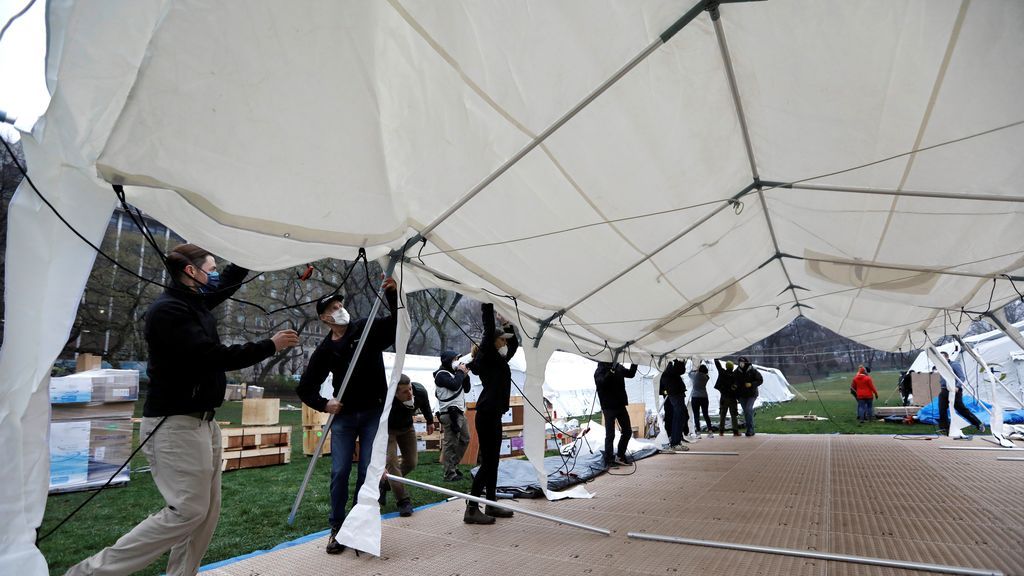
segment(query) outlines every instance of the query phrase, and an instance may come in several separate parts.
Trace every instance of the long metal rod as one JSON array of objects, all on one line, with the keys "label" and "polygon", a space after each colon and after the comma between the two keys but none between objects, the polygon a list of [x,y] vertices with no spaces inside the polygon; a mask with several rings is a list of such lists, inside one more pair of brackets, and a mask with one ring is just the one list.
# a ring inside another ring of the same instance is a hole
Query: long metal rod
[{"label": "long metal rod", "polygon": [[691,450],[687,451],[677,451],[673,454],[686,455],[708,455],[731,456],[739,456],[738,452],[710,451],[698,451]]},{"label": "long metal rod", "polygon": [[460,199],[424,228],[419,234],[426,236],[493,182],[527,155],[629,72],[652,54],[679,30],[699,15],[708,6],[708,0],[701,0],[663,33],[572,108],[534,138],[520,150],[478,183]]},{"label": "long metal rod", "polygon": [[1024,461],[1024,457],[997,457],[998,462],[999,461]]},{"label": "long metal rod", "polygon": [[611,534],[610,530],[585,524],[562,518],[542,513],[501,502],[492,501],[484,498],[477,497],[403,477],[386,474],[386,478],[390,481],[416,487],[449,496],[513,511],[524,515],[531,516],[601,534],[607,536]]},{"label": "long metal rod", "polygon": [[939,449],[948,450],[965,450],[988,451],[1024,451],[1024,448],[1009,448],[994,446],[990,447],[972,446],[940,446]]},{"label": "long metal rod", "polygon": [[[359,340],[340,387],[334,399],[340,401],[346,390],[365,344],[368,335],[375,321],[384,296],[384,283],[382,282],[369,314],[361,336]],[[330,414],[323,427],[321,435],[295,499],[288,518],[288,525],[293,524],[299,507],[327,438],[336,414]],[[394,272],[397,263],[401,255],[393,255],[390,259],[385,274],[385,280],[391,277]]]},{"label": "long metal rod", "polygon": [[834,192],[868,195],[911,197],[938,199],[995,202],[1024,203],[1024,196],[1016,196],[985,194],[966,194],[903,190],[854,187],[834,185],[820,185],[799,183],[790,185],[785,183],[764,181],[762,184],[774,190],[789,188],[802,190]]},{"label": "long metal rod", "polygon": [[973,568],[924,563],[860,556],[819,552],[804,550],[762,546],[668,536],[633,532],[629,532],[628,537],[635,539],[682,544],[743,551],[835,561],[912,570],[917,570],[947,574],[974,576],[1001,576],[1005,573],[998,570]]}]

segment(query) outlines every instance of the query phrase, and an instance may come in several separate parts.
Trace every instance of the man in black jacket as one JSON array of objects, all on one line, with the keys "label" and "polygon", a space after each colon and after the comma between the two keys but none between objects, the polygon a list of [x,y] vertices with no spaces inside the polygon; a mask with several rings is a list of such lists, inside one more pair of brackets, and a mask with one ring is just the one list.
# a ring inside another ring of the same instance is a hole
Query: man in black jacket
[{"label": "man in black jacket", "polygon": [[466,409],[465,394],[472,388],[466,365],[459,362],[456,352],[449,350],[441,354],[441,366],[434,372],[435,394],[439,402],[438,417],[443,430],[442,449],[445,481],[456,481],[462,479],[463,475],[458,467],[470,442],[470,432],[465,413]]},{"label": "man in black jacket", "polygon": [[[607,362],[599,362],[594,375],[598,396],[602,409],[605,428],[605,441],[604,458],[606,466],[615,466],[627,464],[627,446],[632,435],[631,424],[627,409],[628,399],[625,388],[625,379],[635,377],[637,370],[637,365],[633,363],[628,370],[622,364]],[[617,450],[613,455],[613,447],[616,421],[618,422],[620,434]]]},{"label": "man in black jacket", "polygon": [[[357,440],[360,448],[355,497],[364,482],[388,388],[382,353],[395,344],[396,330],[397,291],[394,280],[389,278],[383,286],[391,314],[375,320],[370,329],[366,330],[367,319],[352,321],[344,307],[342,295],[334,295],[323,298],[316,305],[318,316],[330,331],[311,356],[297,388],[297,394],[305,404],[318,411],[336,414],[331,426],[331,511],[328,518],[331,529],[331,535],[326,550],[328,554],[339,554],[346,548],[335,540],[335,536],[345,519],[350,473]],[[323,398],[320,394],[321,384],[331,375],[335,397],[337,395],[361,337],[366,341],[341,400]]]},{"label": "man in black jacket", "polygon": [[666,409],[666,415],[671,411],[670,442],[669,450],[684,451],[689,449],[682,444],[683,435],[689,435],[689,417],[686,407],[686,387],[683,381],[683,374],[685,370],[685,360],[674,360],[669,362],[659,379],[660,386],[664,391],[667,398]]},{"label": "man in black jacket", "polygon": [[[511,372],[508,362],[514,355],[519,345],[513,326],[502,318],[502,328],[500,332],[495,329],[495,315],[492,303],[482,303],[481,308],[484,332],[475,357],[467,367],[481,378],[482,390],[476,405],[475,425],[479,444],[480,465],[471,488],[471,495],[479,497],[486,494],[486,499],[496,500],[496,487],[502,435],[501,417],[509,408],[511,385]],[[496,518],[508,518],[514,516],[512,511],[487,505],[482,513],[477,503],[468,502],[463,521],[470,524],[493,524]]]},{"label": "man in black jacket", "polygon": [[727,414],[731,413],[733,432],[733,436],[739,436],[738,413],[737,403],[738,385],[732,361],[727,361],[724,367],[719,360],[715,358],[714,362],[717,370],[717,378],[714,388],[720,392],[720,420],[719,437],[724,435]]},{"label": "man in black jacket", "polygon": [[[427,391],[421,384],[411,381],[407,375],[401,374],[389,414],[388,427],[387,472],[389,476],[404,477],[417,467],[418,459],[418,449],[413,417],[417,409],[427,421],[426,434],[432,434],[434,430],[433,416]],[[400,516],[407,517],[413,515],[413,507],[404,484],[396,482],[389,482],[384,485],[394,491]],[[381,490],[381,502],[383,505],[386,492]]]},{"label": "man in black jacket", "polygon": [[171,575],[196,574],[219,519],[221,496],[221,433],[213,412],[222,404],[226,387],[225,371],[246,368],[298,343],[298,336],[292,329],[276,333],[271,339],[225,347],[220,341],[212,309],[232,296],[248,271],[231,264],[220,277],[212,254],[194,245],[186,244],[175,247],[166,257],[172,285],[147,309],[145,331],[149,354],[148,373],[150,380],[139,437],[147,439],[143,449],[151,467],[151,475],[167,506],[147,518],[111,546],[71,568],[67,575],[119,575],[137,573],[170,549],[166,574]]},{"label": "man in black jacket", "polygon": [[734,377],[736,381],[738,392],[737,396],[742,405],[746,429],[745,435],[749,437],[755,435],[755,403],[758,396],[759,386],[763,383],[763,378],[760,373],[749,361],[746,357],[739,357],[738,366]]}]

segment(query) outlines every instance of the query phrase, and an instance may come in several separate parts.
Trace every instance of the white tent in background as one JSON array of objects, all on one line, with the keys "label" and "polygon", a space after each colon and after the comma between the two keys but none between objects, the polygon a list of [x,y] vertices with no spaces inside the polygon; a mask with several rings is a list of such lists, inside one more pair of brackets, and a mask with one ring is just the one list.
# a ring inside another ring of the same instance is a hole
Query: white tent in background
[{"label": "white tent in background", "polygon": [[[936,347],[941,352],[946,351],[953,360],[959,359],[963,366],[967,380],[964,393],[990,403],[998,402],[1005,410],[1017,410],[1024,407],[1024,351],[1001,331],[997,330],[964,338],[964,342],[973,348],[989,366],[1000,383],[995,386],[995,398],[993,398],[987,381],[980,365],[970,355],[957,352],[958,344],[953,342]],[[926,373],[931,371],[933,364],[928,358],[926,353],[921,352],[907,370]],[[1013,325],[1019,329],[1024,328],[1024,322],[1019,322]]]},{"label": "white tent in background", "polygon": [[[46,80],[53,99],[42,121],[21,140],[37,189],[82,235],[98,244],[116,200],[110,184],[122,184],[130,201],[196,244],[253,270],[277,269],[328,257],[353,259],[360,248],[398,270],[406,290],[443,286],[495,304],[523,328],[527,395],[540,401],[545,366],[554,349],[579,349],[608,358],[612,348],[655,357],[720,356],[745,348],[802,315],[843,335],[880,349],[910,348],[911,334],[942,327],[944,310],[986,311],[1018,297],[1011,284],[1024,270],[1021,179],[1024,162],[1024,3],[904,0],[719,2],[667,0],[516,3],[419,1],[282,3],[116,0],[100,3],[67,1],[48,3]],[[10,206],[5,298],[5,340],[0,356],[0,501],[0,574],[45,575],[45,562],[33,543],[46,499],[46,388],[49,371],[71,328],[95,254],[24,183]],[[537,467],[543,452],[543,420],[526,413],[526,452]],[[376,509],[363,504],[345,523],[371,522]],[[359,502],[375,502],[376,482],[367,482]],[[378,554],[373,536],[353,545]],[[370,474],[383,470],[376,444]]]}]

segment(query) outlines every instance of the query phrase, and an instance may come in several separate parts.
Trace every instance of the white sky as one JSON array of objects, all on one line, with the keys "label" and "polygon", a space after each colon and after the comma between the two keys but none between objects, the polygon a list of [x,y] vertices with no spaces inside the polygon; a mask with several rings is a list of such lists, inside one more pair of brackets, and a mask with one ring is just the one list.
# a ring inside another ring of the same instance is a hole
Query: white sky
[{"label": "white sky", "polygon": [[[31,9],[11,26],[0,41],[0,110],[4,110],[8,115],[18,118],[17,128],[28,130],[37,118],[43,114],[49,101],[49,95],[46,89],[44,66],[46,46],[45,24],[44,20],[46,0],[37,0]],[[29,0],[0,0],[0,27],[7,23],[8,19],[24,7]],[[9,124],[1,124],[0,130],[5,138],[17,138],[16,133]]]}]

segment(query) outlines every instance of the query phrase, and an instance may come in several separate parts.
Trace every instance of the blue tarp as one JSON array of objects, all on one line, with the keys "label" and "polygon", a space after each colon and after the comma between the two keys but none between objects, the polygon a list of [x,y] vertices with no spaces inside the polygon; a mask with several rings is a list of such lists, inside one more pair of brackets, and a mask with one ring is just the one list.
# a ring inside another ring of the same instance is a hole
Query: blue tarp
[{"label": "blue tarp", "polygon": [[1019,410],[1011,411],[1004,412],[1003,416],[1004,420],[1004,424],[1024,424],[1024,408]]},{"label": "blue tarp", "polygon": [[[965,406],[986,425],[990,425],[990,418],[988,413],[985,408],[991,409],[991,404],[980,402],[972,396],[964,395],[963,400]],[[916,417],[919,422],[930,424],[938,424],[939,418],[938,404],[939,399],[935,397],[928,405],[921,408]],[[1004,413],[1004,423],[1013,423],[1006,419],[1008,415],[1014,413]]]}]

